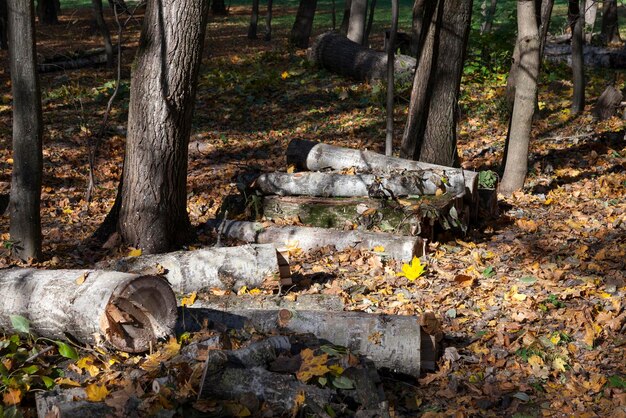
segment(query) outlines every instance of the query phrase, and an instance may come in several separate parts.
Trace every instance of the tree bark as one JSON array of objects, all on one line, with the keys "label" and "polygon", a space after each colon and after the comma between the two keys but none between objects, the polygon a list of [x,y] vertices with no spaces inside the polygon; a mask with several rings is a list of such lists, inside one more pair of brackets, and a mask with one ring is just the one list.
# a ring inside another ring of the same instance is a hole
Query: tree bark
[{"label": "tree bark", "polygon": [[347,34],[348,28],[349,27],[350,13],[352,0],[345,0],[344,7],[344,11],[341,24],[340,25],[339,32],[343,34]]},{"label": "tree bark", "polygon": [[363,45],[366,46],[369,44],[369,38],[373,24],[374,16],[377,0],[371,0],[369,13],[367,23],[365,30],[363,42]]},{"label": "tree bark", "polygon": [[364,46],[365,36],[365,32],[368,4],[368,0],[352,0],[351,2],[350,15],[347,33],[347,38],[356,43]]},{"label": "tree bark", "polygon": [[584,39],[583,34],[584,16],[581,12],[581,8],[584,12],[586,2],[583,0],[579,4],[579,0],[569,0],[568,5],[568,14],[569,22],[572,34],[571,44],[572,50],[572,65],[573,87],[573,95],[571,111],[573,115],[576,115],[584,110],[585,94],[584,61],[583,58],[583,51]]},{"label": "tree bark", "polygon": [[259,0],[252,0],[252,8],[251,17],[247,37],[250,39],[257,39],[257,30],[259,10]]},{"label": "tree bark", "polygon": [[584,33],[585,43],[591,43],[595,27],[598,5],[599,0],[588,0],[585,5],[584,18],[585,22]]},{"label": "tree bark", "polygon": [[602,19],[601,36],[602,40],[605,45],[622,42],[619,32],[617,0],[604,0],[603,3]]},{"label": "tree bark", "polygon": [[213,15],[221,16],[225,16],[228,15],[228,11],[226,7],[225,2],[224,0],[212,0],[211,3],[211,11]]},{"label": "tree bark", "polygon": [[107,66],[112,67],[114,62],[113,47],[109,30],[103,16],[103,9],[102,0],[92,0],[92,4],[94,16],[97,25],[100,31],[104,44],[105,52],[107,60]]},{"label": "tree bark", "polygon": [[[308,227],[271,226],[265,227],[260,223],[240,221],[224,221],[224,227],[222,233],[225,237],[251,243],[272,243],[279,247],[295,246],[305,251],[326,246],[334,246],[339,251],[349,248],[354,248],[366,251],[371,250],[381,245],[384,249],[383,254],[398,260],[411,261],[413,257],[423,255],[425,242],[420,237],[397,236],[392,234],[355,231],[345,231]],[[217,229],[220,223],[213,221],[207,226]]]},{"label": "tree bark", "polygon": [[176,301],[175,296],[166,280],[159,276],[146,276],[99,270],[53,270],[11,269],[0,272],[0,292],[3,296],[3,302],[0,306],[0,329],[7,333],[12,328],[10,316],[19,314],[29,320],[31,332],[39,336],[56,339],[65,339],[67,334],[84,343],[95,344],[105,342],[117,349],[129,352],[144,352],[159,339],[172,333],[177,320]]},{"label": "tree bark", "polygon": [[423,49],[420,53],[412,90],[408,116],[402,140],[401,157],[449,166],[458,165],[458,157],[456,147],[456,128],[458,116],[458,97],[467,41],[469,33],[472,4],[472,0],[440,0],[431,16],[430,4],[424,20],[430,24],[424,26],[424,30],[428,30]]},{"label": "tree bark", "polygon": [[[318,36],[308,53],[309,60],[315,64],[332,72],[361,81],[383,80],[387,78],[387,63],[388,57],[387,53],[375,51],[355,43],[339,33],[330,31]],[[405,55],[399,55],[395,57],[394,66],[395,77],[399,79],[410,79],[415,65],[415,59]]]},{"label": "tree bark", "polygon": [[188,147],[197,82],[203,47],[208,5],[205,0],[156,0],[148,2],[132,79],[127,141],[123,175],[121,205],[118,227],[124,241],[132,246],[143,249],[145,253],[165,252],[185,242],[190,237],[190,224],[186,208],[186,186]]},{"label": "tree bark", "polygon": [[617,89],[613,86],[608,86],[602,94],[598,99],[595,106],[594,105],[593,113],[597,118],[601,120],[605,120],[610,118],[617,113],[616,111],[623,99],[623,94]]},{"label": "tree bark", "polygon": [[290,43],[297,48],[308,48],[309,40],[311,33],[317,4],[317,0],[300,0],[299,6],[294,24],[290,34]]},{"label": "tree bark", "polygon": [[421,44],[420,43],[422,32],[424,15],[425,11],[426,0],[415,0],[412,11],[411,43],[410,48],[411,56],[418,57],[419,52]]},{"label": "tree bark", "polygon": [[282,309],[316,311],[344,311],[344,303],[341,296],[326,294],[301,294],[294,300],[290,300],[280,296],[274,295],[212,295],[208,294],[203,296],[202,300],[197,300],[193,307],[207,309],[222,311],[235,310],[247,310],[251,309],[260,310],[277,310]]},{"label": "tree bark", "polygon": [[54,0],[38,0],[37,10],[38,14],[39,22],[43,24],[59,24],[57,12],[57,7]]},{"label": "tree bark", "polygon": [[489,5],[487,5],[487,0],[483,0],[481,7],[481,13],[483,20],[480,30],[481,34],[486,34],[491,33],[493,21],[495,14],[497,4],[497,0],[490,0]]},{"label": "tree bark", "polygon": [[11,81],[13,100],[13,166],[11,182],[9,210],[10,216],[10,237],[14,254],[23,260],[40,258],[42,241],[41,232],[40,206],[43,163],[42,148],[42,114],[39,78],[37,73],[34,22],[34,6],[32,0],[7,0],[8,12],[8,30]]},{"label": "tree bark", "polygon": [[535,107],[540,60],[539,54],[540,48],[539,30],[537,26],[535,6],[532,1],[524,0],[518,0],[517,6],[518,22],[518,45],[521,56],[517,73],[514,107],[508,137],[509,144],[506,156],[506,164],[499,191],[504,194],[509,194],[523,187],[524,182],[527,171],[527,163],[532,121]]},{"label": "tree bark", "polygon": [[49,58],[45,58],[37,64],[37,68],[40,73],[45,73],[72,69],[76,69],[88,67],[95,67],[107,64],[108,59],[106,50],[103,48],[69,54],[60,54]]},{"label": "tree bark", "polygon": [[271,24],[272,20],[273,4],[273,0],[267,0],[266,26],[265,31],[264,40],[266,41],[270,41],[272,37],[272,28]]},{"label": "tree bark", "polygon": [[[389,37],[389,47],[387,51],[387,73],[386,122],[385,156],[391,156],[393,152],[394,127],[393,122],[394,113],[393,109],[394,103],[394,77],[395,71],[394,67],[395,59],[395,47],[397,34],[398,20],[398,0],[391,0],[392,4],[392,22]],[[375,4],[375,0],[372,0],[372,8],[370,22],[368,26],[368,35],[371,28]]]},{"label": "tree bark", "polygon": [[0,47],[3,51],[8,49],[8,19],[7,0],[0,0]]},{"label": "tree bark", "polygon": [[200,292],[216,288],[237,291],[243,286],[254,288],[260,287],[266,282],[276,281],[277,286],[280,272],[276,247],[269,245],[250,245],[200,249],[192,251],[182,251],[163,254],[134,257],[129,257],[99,266],[99,267],[118,271],[145,274],[163,273],[175,292],[180,293]]}]

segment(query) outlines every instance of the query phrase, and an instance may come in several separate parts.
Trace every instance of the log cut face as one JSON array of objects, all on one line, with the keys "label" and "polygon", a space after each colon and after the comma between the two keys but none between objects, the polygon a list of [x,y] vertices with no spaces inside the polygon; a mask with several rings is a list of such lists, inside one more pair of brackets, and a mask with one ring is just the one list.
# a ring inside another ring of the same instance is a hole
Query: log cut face
[{"label": "log cut face", "polygon": [[48,338],[66,338],[67,334],[81,342],[93,344],[106,342],[117,349],[129,352],[143,352],[158,339],[171,334],[176,322],[176,300],[173,292],[164,278],[157,276],[145,276],[107,271],[81,270],[54,270],[12,269],[0,273],[0,292],[3,296],[3,303],[0,307],[0,330],[12,329],[10,315],[21,315],[28,319],[33,333]]},{"label": "log cut face", "polygon": [[[352,41],[343,35],[332,31],[323,34],[316,38],[315,42],[308,52],[308,59],[316,65],[335,73],[361,81],[384,80],[387,75],[387,54],[370,49]],[[409,56],[397,55],[394,62],[394,78],[399,82],[411,79],[416,63],[415,59]]]}]

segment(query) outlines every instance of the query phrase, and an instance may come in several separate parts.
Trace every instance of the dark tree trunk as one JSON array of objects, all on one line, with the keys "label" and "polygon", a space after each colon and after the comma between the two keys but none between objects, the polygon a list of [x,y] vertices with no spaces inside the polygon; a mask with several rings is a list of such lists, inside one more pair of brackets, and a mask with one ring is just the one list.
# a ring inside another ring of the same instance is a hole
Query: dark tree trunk
[{"label": "dark tree trunk", "polygon": [[617,43],[621,42],[619,31],[617,4],[617,0],[604,0],[603,3],[602,19],[601,36],[604,44]]},{"label": "dark tree trunk", "polygon": [[[363,43],[364,46],[367,46],[369,42],[369,38],[373,24],[374,16],[377,0],[371,0],[371,2],[368,20],[367,25],[365,31]],[[395,43],[391,43],[392,46]]]},{"label": "dark tree trunk", "polygon": [[186,208],[186,186],[188,147],[198,74],[204,40],[208,3],[203,0],[157,0],[148,2],[132,79],[127,141],[121,192],[121,203],[118,227],[123,240],[128,244],[150,253],[164,252],[176,247],[190,237],[190,224]]},{"label": "dark tree trunk", "polygon": [[251,17],[247,37],[250,39],[257,39],[258,14],[259,16],[259,0],[252,0],[252,8]]},{"label": "dark tree trunk", "polygon": [[508,144],[504,173],[499,190],[504,194],[509,194],[523,187],[524,182],[527,171],[527,162],[533,115],[535,110],[540,59],[539,55],[540,49],[539,31],[536,18],[536,8],[534,2],[523,0],[518,0],[517,7],[518,33],[518,45],[520,58],[516,84],[514,106],[507,140]]},{"label": "dark tree trunk", "polygon": [[226,7],[225,2],[224,0],[212,0],[211,3],[211,11],[213,15],[215,15],[224,16],[228,14],[228,11]]},{"label": "dark tree trunk", "polygon": [[0,0],[0,48],[4,50],[8,49],[8,32],[7,34],[8,26],[8,21],[7,0]]},{"label": "dark tree trunk", "polygon": [[[394,134],[393,117],[394,94],[395,48],[394,48],[396,39],[399,13],[398,8],[398,0],[392,0],[392,21],[389,39],[389,43],[387,63],[387,91],[386,114],[386,132],[385,155],[391,156],[393,151],[393,138]],[[376,0],[372,0],[372,12],[370,16],[372,17]],[[368,23],[368,34],[371,27]],[[372,19],[370,19],[370,24],[371,24]]]},{"label": "dark tree trunk", "polygon": [[412,13],[412,19],[411,40],[410,51],[411,55],[417,57],[419,52],[420,46],[420,42],[423,24],[424,13],[424,9],[426,0],[415,0],[414,3]]},{"label": "dark tree trunk", "polygon": [[584,63],[583,60],[583,48],[584,40],[583,35],[584,17],[580,10],[585,10],[585,0],[580,5],[578,0],[569,0],[568,5],[568,17],[572,35],[571,41],[572,53],[573,98],[572,101],[572,114],[576,115],[584,110],[585,94]]},{"label": "dark tree trunk", "polygon": [[[456,127],[458,116],[458,98],[464,58],[469,33],[472,5],[472,0],[439,0],[435,11],[425,10],[424,29],[428,31],[423,49],[420,51],[411,98],[408,117],[402,141],[401,152],[402,157],[449,166],[456,164],[458,160],[456,148]],[[427,9],[433,6],[427,4]]]},{"label": "dark tree trunk", "polygon": [[481,34],[487,34],[491,32],[493,20],[494,18],[497,4],[497,0],[490,0],[489,5],[487,5],[487,0],[483,0],[481,7],[481,12],[483,19],[481,26]]},{"label": "dark tree trunk", "polygon": [[271,24],[272,20],[272,16],[273,0],[268,0],[267,3],[266,24],[264,39],[266,41],[270,41],[272,37],[272,29]]},{"label": "dark tree trunk", "polygon": [[332,0],[331,5],[332,24],[332,29],[335,30],[336,30],[336,4],[335,0]]},{"label": "dark tree trunk", "polygon": [[107,59],[107,66],[112,67],[114,62],[113,53],[113,48],[110,33],[107,25],[104,19],[103,14],[103,7],[102,0],[92,0],[92,4],[94,16],[96,22],[101,34],[103,38],[105,51]]},{"label": "dark tree trunk", "polygon": [[45,24],[58,24],[57,6],[55,0],[38,0],[37,10],[38,14],[39,22]]},{"label": "dark tree trunk", "polygon": [[344,7],[344,11],[339,31],[344,34],[347,34],[348,28],[349,27],[350,13],[352,0],[345,0]]},{"label": "dark tree trunk", "polygon": [[300,0],[299,6],[294,24],[290,36],[290,43],[298,48],[307,48],[308,46],[313,24],[313,21],[317,4],[317,0]]},{"label": "dark tree trunk", "polygon": [[366,20],[367,16],[368,0],[352,0],[351,3],[350,15],[347,34],[348,39],[359,44],[364,45]]},{"label": "dark tree trunk", "polygon": [[37,259],[41,258],[41,243],[40,200],[43,162],[42,151],[42,113],[39,81],[36,64],[34,20],[34,0],[7,0],[8,12],[8,30],[11,80],[13,99],[13,167],[10,194],[10,236],[15,254],[24,261],[30,258]]}]

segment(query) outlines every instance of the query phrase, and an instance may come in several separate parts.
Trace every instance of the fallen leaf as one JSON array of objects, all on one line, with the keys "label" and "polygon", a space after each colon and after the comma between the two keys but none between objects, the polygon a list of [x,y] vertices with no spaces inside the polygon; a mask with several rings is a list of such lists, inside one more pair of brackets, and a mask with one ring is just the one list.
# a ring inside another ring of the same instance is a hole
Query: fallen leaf
[{"label": "fallen leaf", "polygon": [[105,399],[109,393],[109,391],[105,385],[98,385],[94,383],[86,386],[85,389],[85,393],[89,401],[94,402],[99,402]]},{"label": "fallen leaf", "polygon": [[426,266],[421,264],[419,257],[414,256],[410,264],[406,264],[406,263],[402,265],[402,271],[397,273],[397,277],[406,277],[408,281],[413,281],[424,274]]},{"label": "fallen leaf", "polygon": [[328,354],[324,353],[316,357],[312,349],[306,349],[302,350],[300,354],[302,361],[299,371],[296,374],[297,379],[303,382],[306,382],[315,376],[322,376],[331,370],[326,366],[328,359]]},{"label": "fallen leaf", "polygon": [[194,291],[186,297],[183,297],[181,301],[181,306],[185,306],[189,307],[193,305],[195,302],[197,298],[197,292]]},{"label": "fallen leaf", "polygon": [[23,395],[21,390],[17,388],[8,388],[8,389],[3,395],[3,403],[8,406],[15,405],[19,404],[21,402],[22,398]]},{"label": "fallen leaf", "polygon": [[142,251],[141,249],[137,249],[133,248],[129,251],[128,256],[129,257],[137,257],[142,255]]}]

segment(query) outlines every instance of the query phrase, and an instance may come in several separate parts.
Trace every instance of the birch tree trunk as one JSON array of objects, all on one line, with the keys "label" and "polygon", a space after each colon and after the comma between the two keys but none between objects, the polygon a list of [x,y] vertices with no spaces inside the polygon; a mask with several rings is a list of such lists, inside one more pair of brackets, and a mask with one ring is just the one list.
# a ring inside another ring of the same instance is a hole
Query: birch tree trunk
[{"label": "birch tree trunk", "polygon": [[540,60],[539,54],[540,50],[539,32],[536,19],[536,12],[534,2],[526,0],[518,0],[517,4],[518,36],[518,45],[520,53],[520,59],[516,82],[515,99],[509,133],[509,144],[506,156],[506,164],[499,191],[508,196],[514,191],[523,187],[524,182],[527,171],[527,163],[532,121],[535,107]]},{"label": "birch tree trunk", "polygon": [[352,0],[351,5],[349,23],[347,33],[347,38],[360,45],[364,45],[367,14],[368,4],[368,0]]}]

